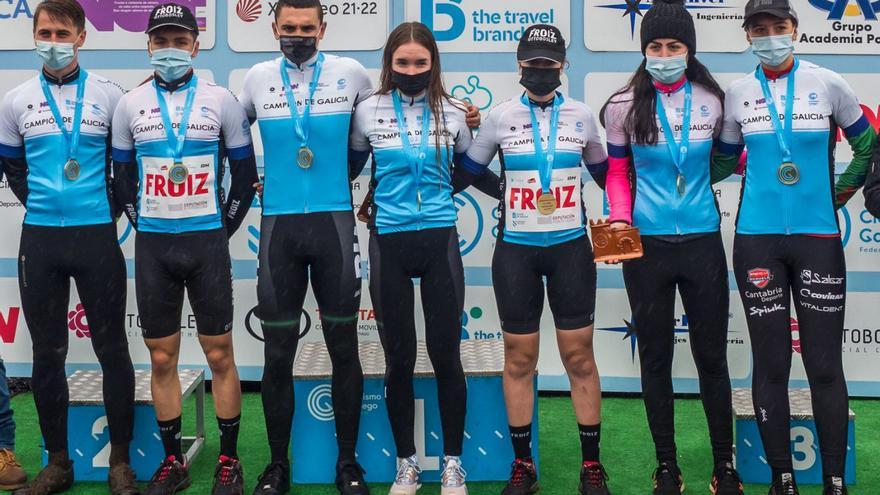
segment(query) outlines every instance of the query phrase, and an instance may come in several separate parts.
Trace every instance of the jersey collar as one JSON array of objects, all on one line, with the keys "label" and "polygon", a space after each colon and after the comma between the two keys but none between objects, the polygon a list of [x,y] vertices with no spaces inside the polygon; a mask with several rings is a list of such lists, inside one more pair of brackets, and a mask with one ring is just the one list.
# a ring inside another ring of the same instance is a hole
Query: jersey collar
[{"label": "jersey collar", "polygon": [[[527,107],[537,106],[531,101],[526,92],[523,92],[520,99],[521,103]],[[552,104],[557,98],[560,105],[564,103],[565,99],[562,93],[556,90],[555,95],[555,99],[548,102],[548,104]]]},{"label": "jersey collar", "polygon": [[684,87],[687,80],[686,77],[682,77],[679,81],[671,84],[665,84],[655,80],[653,80],[654,87],[658,90],[668,95],[670,95],[679,91]]},{"label": "jersey collar", "polygon": [[156,73],[154,76],[157,84],[162,90],[170,92],[188,88],[193,79],[194,74],[194,70],[190,70],[186,75],[174,81],[169,82],[163,81]]},{"label": "jersey collar", "polygon": [[315,54],[309,59],[304,62],[299,66],[288,60],[283,54],[281,58],[284,63],[286,68],[294,70],[304,71],[307,69],[313,69],[316,64],[321,52],[317,50]]},{"label": "jersey collar", "polygon": [[44,68],[42,72],[43,76],[48,83],[60,86],[66,85],[74,82],[78,80],[81,74],[81,70],[78,64],[75,69],[69,73],[65,75],[60,78],[57,78],[48,73]]}]

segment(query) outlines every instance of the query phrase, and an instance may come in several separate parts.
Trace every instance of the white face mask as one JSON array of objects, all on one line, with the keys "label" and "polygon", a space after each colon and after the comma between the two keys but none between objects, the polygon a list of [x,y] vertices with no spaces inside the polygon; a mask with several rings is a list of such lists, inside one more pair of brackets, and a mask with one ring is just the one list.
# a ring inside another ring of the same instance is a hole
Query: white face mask
[{"label": "white face mask", "polygon": [[646,56],[646,69],[655,81],[665,84],[671,84],[680,80],[684,75],[687,68],[687,54],[683,55],[668,57],[658,57]]},{"label": "white face mask", "polygon": [[75,43],[65,43],[42,41],[35,41],[36,47],[36,52],[43,62],[45,66],[52,70],[59,70],[65,68],[72,62],[76,55]]},{"label": "white face mask", "polygon": [[783,34],[785,35],[754,37],[752,39],[752,51],[764,65],[771,67],[776,67],[783,64],[791,55],[794,51],[794,42],[791,34]]}]

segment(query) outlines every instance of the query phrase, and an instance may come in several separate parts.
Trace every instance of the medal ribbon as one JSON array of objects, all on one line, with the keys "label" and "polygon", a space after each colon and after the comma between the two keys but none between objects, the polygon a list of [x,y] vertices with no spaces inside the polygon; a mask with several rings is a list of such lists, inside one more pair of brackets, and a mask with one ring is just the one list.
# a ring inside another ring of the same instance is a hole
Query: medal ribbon
[{"label": "medal ribbon", "polygon": [[793,109],[795,97],[795,73],[799,65],[799,61],[795,59],[794,66],[788,75],[786,99],[785,104],[785,115],[786,127],[783,129],[776,103],[761,65],[756,69],[756,76],[760,82],[772,123],[783,158],[783,163],[792,163],[791,143],[793,142]]},{"label": "medal ribbon", "polygon": [[685,84],[684,107],[682,121],[681,142],[676,145],[675,136],[662,101],[662,92],[658,90],[656,101],[656,112],[661,124],[662,128],[673,163],[679,176],[683,175],[682,168],[686,161],[689,151],[689,139],[691,119],[692,101],[692,86],[690,82],[686,80]]},{"label": "medal ribbon", "polygon": [[549,194],[552,177],[553,163],[555,159],[558,130],[558,125],[561,103],[561,97],[557,93],[554,98],[551,115],[547,151],[544,150],[541,140],[541,133],[538,120],[533,106],[530,101],[526,103],[529,105],[535,153],[539,167],[539,176],[543,193]]},{"label": "medal ribbon", "polygon": [[186,132],[192,109],[198,81],[197,77],[194,74],[187,93],[180,124],[177,134],[174,132],[172,120],[169,112],[168,107],[157,81],[154,80],[154,85],[166,134],[166,138],[173,155],[174,163],[181,163],[186,136]]},{"label": "medal ribbon", "polygon": [[424,106],[422,117],[422,132],[418,152],[415,151],[408,134],[408,125],[406,121],[398,91],[394,90],[392,93],[392,98],[397,119],[401,143],[411,169],[416,178],[417,187],[421,185],[421,179],[424,163],[427,156],[429,141],[431,110],[426,98],[423,102]]},{"label": "medal ribbon", "polygon": [[295,99],[291,85],[290,78],[287,71],[288,66],[286,58],[282,57],[280,68],[281,79],[284,86],[284,92],[289,108],[290,113],[293,121],[295,134],[300,141],[300,147],[307,147],[308,143],[310,130],[309,123],[311,111],[311,101],[313,100],[318,84],[325,58],[324,54],[320,52],[314,66],[312,80],[309,87],[308,99],[304,101],[304,109],[301,114]]},{"label": "medal ribbon", "polygon": [[82,115],[84,103],[84,97],[85,85],[88,75],[86,71],[80,69],[80,75],[77,81],[76,98],[74,105],[74,114],[71,126],[71,130],[69,132],[64,122],[57,103],[50,90],[48,81],[45,78],[44,74],[40,73],[40,81],[43,93],[55,121],[56,125],[61,132],[68,151],[68,160],[76,160],[81,131]]}]

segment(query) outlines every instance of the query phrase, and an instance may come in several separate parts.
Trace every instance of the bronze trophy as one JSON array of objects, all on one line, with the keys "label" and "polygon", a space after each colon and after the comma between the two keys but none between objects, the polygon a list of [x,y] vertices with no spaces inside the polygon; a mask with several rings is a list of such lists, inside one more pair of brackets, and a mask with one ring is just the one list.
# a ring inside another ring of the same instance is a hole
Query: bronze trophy
[{"label": "bronze trophy", "polygon": [[357,219],[365,223],[369,223],[370,217],[372,212],[373,200],[373,192],[371,189],[364,198],[361,206],[358,211],[356,215]]},{"label": "bronze trophy", "polygon": [[603,220],[595,221],[591,220],[590,224],[595,262],[605,262],[613,260],[625,260],[643,257],[643,250],[638,228],[632,226],[619,230],[612,230],[608,221]]}]

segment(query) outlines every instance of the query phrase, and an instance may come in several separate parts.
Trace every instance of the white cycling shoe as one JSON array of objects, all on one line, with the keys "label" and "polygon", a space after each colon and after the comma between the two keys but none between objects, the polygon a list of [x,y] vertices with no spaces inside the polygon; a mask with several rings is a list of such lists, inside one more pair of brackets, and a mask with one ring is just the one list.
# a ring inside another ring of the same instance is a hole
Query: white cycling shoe
[{"label": "white cycling shoe", "polygon": [[398,468],[395,480],[390,489],[389,495],[415,495],[421,486],[420,481],[420,476],[421,470],[418,464],[418,459],[416,455],[406,458],[398,458],[397,462]]}]

